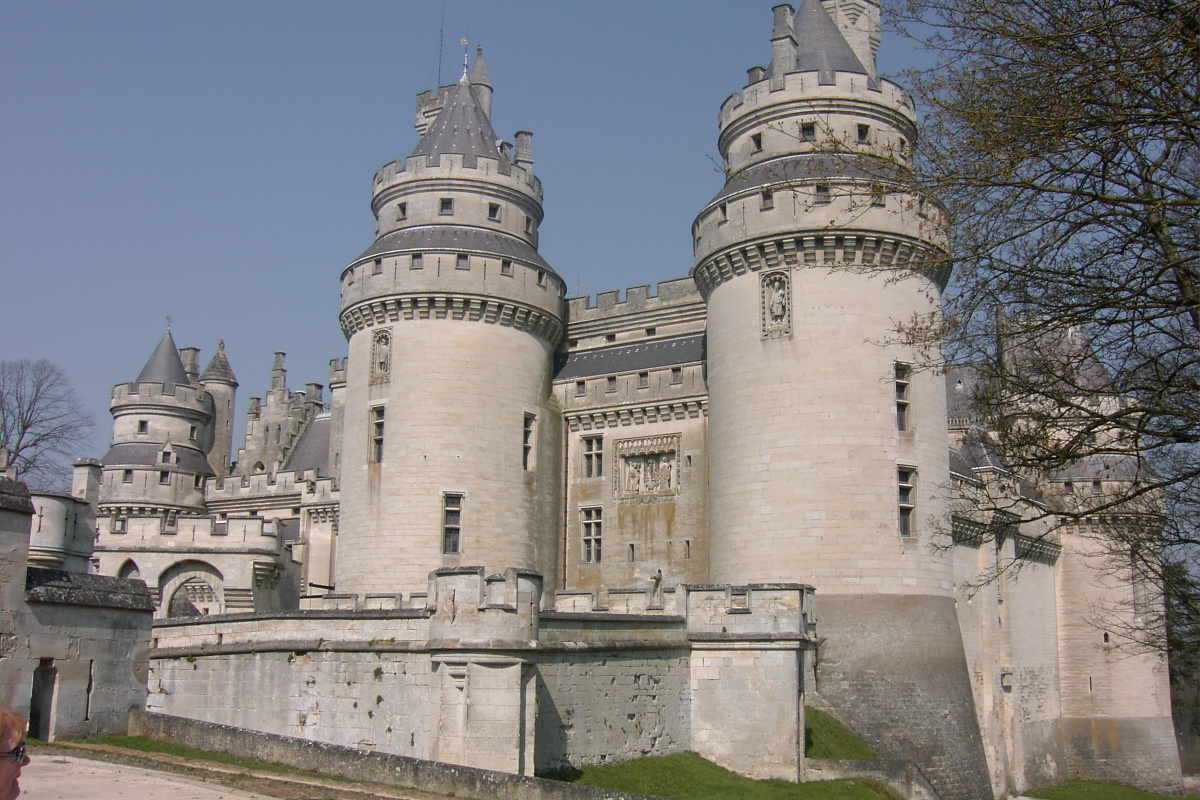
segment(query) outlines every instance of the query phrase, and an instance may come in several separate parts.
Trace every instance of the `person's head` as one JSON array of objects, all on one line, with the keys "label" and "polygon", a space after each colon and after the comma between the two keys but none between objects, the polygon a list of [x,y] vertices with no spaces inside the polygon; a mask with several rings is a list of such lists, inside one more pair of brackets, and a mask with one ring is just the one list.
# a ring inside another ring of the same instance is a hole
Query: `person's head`
[{"label": "person's head", "polygon": [[0,706],[0,800],[14,800],[20,794],[19,779],[22,767],[30,762],[24,751],[26,721],[20,713],[10,708]]}]

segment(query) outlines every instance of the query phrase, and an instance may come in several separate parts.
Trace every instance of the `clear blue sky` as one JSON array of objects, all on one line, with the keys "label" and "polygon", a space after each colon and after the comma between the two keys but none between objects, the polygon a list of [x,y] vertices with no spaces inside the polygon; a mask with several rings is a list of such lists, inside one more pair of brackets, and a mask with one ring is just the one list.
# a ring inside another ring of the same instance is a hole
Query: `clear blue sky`
[{"label": "clear blue sky", "polygon": [[[239,418],[248,398],[266,391],[273,351],[287,351],[290,387],[327,380],[329,359],[346,354],[338,323],[338,273],[374,239],[369,189],[375,169],[415,147],[414,96],[437,83],[439,30],[444,12],[443,83],[461,74],[463,36],[482,46],[494,88],[493,121],[499,136],[510,139],[517,129],[533,130],[534,168],[546,187],[540,250],[576,295],[685,276],[691,264],[690,223],[723,182],[717,165],[716,114],[721,101],[744,84],[746,68],[769,61],[772,2],[718,0],[522,0],[164,2],[8,0],[0,4],[0,290],[3,301],[0,359],[47,358],[64,368],[98,423],[95,441],[81,444],[80,455],[102,456],[112,428],[107,406],[111,384],[135,378],[170,318],[176,342],[200,347],[203,367],[221,337],[239,381]],[[885,36],[880,72],[895,75],[912,60],[908,43]]]}]

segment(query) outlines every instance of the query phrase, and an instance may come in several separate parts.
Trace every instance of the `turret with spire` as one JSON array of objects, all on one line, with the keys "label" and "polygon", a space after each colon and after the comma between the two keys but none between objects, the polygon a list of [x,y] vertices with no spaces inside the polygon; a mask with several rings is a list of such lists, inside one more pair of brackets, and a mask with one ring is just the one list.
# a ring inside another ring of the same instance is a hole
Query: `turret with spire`
[{"label": "turret with spire", "polygon": [[[456,84],[418,95],[417,126],[421,138],[406,159],[386,165],[375,176],[372,206],[377,221],[375,242],[342,272],[342,328],[349,341],[337,582],[338,592],[424,592],[430,570],[449,566],[486,564],[492,572],[515,566],[553,576],[558,496],[558,415],[548,408],[552,356],[563,334],[565,284],[537,251],[543,189],[532,171],[531,133],[517,132],[517,150],[498,138],[491,121],[492,86],[480,50]],[[448,358],[456,362],[455,372],[445,369]],[[463,523],[442,525],[453,516]]]},{"label": "turret with spire", "polygon": [[[212,395],[199,383],[190,381],[183,359],[168,327],[134,382],[115,385],[112,393],[113,443],[102,460],[102,476],[99,497],[100,508],[118,520],[132,508],[161,515],[164,526],[172,526],[177,515],[198,513],[204,509],[203,481],[215,474],[207,458],[213,442],[214,403]],[[190,362],[194,360],[199,350],[185,347]]]}]

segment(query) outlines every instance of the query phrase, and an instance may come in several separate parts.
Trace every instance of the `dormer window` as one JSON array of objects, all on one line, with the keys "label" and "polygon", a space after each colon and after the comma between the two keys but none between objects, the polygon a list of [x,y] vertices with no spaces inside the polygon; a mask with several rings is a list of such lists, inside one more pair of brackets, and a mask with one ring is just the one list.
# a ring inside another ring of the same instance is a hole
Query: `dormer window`
[{"label": "dormer window", "polygon": [[169,451],[165,451],[160,454],[161,463],[167,464],[171,463],[171,454]]},{"label": "dormer window", "polygon": [[452,215],[454,211],[454,200],[451,198],[441,198],[439,202],[439,213],[442,215]]}]

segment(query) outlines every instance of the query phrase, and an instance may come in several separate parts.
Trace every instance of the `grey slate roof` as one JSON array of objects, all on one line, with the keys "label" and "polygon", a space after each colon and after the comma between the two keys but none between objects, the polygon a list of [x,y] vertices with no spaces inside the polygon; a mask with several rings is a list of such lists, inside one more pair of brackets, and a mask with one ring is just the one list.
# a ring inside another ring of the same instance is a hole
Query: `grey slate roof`
[{"label": "grey slate roof", "polygon": [[300,473],[306,470],[315,470],[320,476],[329,476],[329,449],[332,418],[326,415],[314,417],[308,425],[301,438],[289,456],[284,468]]},{"label": "grey slate roof", "polygon": [[784,157],[754,164],[729,177],[724,186],[711,202],[715,202],[740,192],[780,183],[804,183],[829,179],[848,179],[866,182],[897,183],[902,181],[904,173],[894,165],[882,159],[876,161],[857,157],[852,160],[825,153],[809,153]]},{"label": "grey slate roof", "polygon": [[947,415],[952,420],[967,420],[975,418],[978,413],[974,403],[979,378],[977,368],[967,365],[950,367],[945,376],[946,384]]},{"label": "grey slate roof", "polygon": [[358,260],[390,253],[440,251],[475,253],[527,263],[552,272],[552,268],[531,245],[523,240],[495,231],[459,225],[446,224],[413,227],[391,232],[379,238],[359,256]]},{"label": "grey slate roof", "polygon": [[571,353],[557,364],[556,380],[572,379],[699,362],[705,358],[705,335],[701,333]]},{"label": "grey slate roof", "polygon": [[176,464],[170,465],[161,464],[160,457],[163,445],[159,443],[138,443],[119,443],[112,445],[101,461],[102,465],[106,467],[114,466],[175,468],[187,472],[209,476],[216,475],[202,453],[193,449],[176,445],[173,449],[178,460]]},{"label": "grey slate roof", "polygon": [[1127,481],[1152,478],[1153,474],[1150,470],[1143,466],[1140,459],[1130,454],[1117,454],[1113,453],[1087,456],[1052,473],[1049,478],[1057,481],[1080,480],[1116,480]]},{"label": "grey slate roof", "polygon": [[164,393],[171,393],[176,385],[189,385],[189,381],[169,328],[165,333],[134,383],[135,391],[141,383],[162,383]]},{"label": "grey slate roof", "polygon": [[477,46],[477,56],[471,67],[468,77],[468,82],[472,85],[481,85],[491,87],[490,79],[483,61],[482,50],[482,46]]},{"label": "grey slate roof", "polygon": [[462,155],[464,166],[475,167],[479,156],[483,156],[500,159],[502,173],[509,162],[500,156],[496,133],[465,77],[453,87],[443,107],[410,156],[427,155],[429,164],[437,164],[440,155],[449,153]]},{"label": "grey slate roof", "polygon": [[151,595],[144,581],[136,579],[125,579],[94,574],[87,574],[33,567],[29,567],[26,574],[25,592],[27,602],[152,612],[154,607]]},{"label": "grey slate roof", "polygon": [[844,38],[837,26],[819,0],[804,0],[794,17],[794,27],[796,42],[797,71],[804,72],[814,71],[819,73],[818,81],[821,85],[835,83],[834,72],[839,71],[867,75],[869,74]]},{"label": "grey slate roof", "polygon": [[239,385],[237,380],[225,355],[223,340],[219,340],[216,352],[199,377],[199,382],[211,381],[227,383],[235,387]]}]

